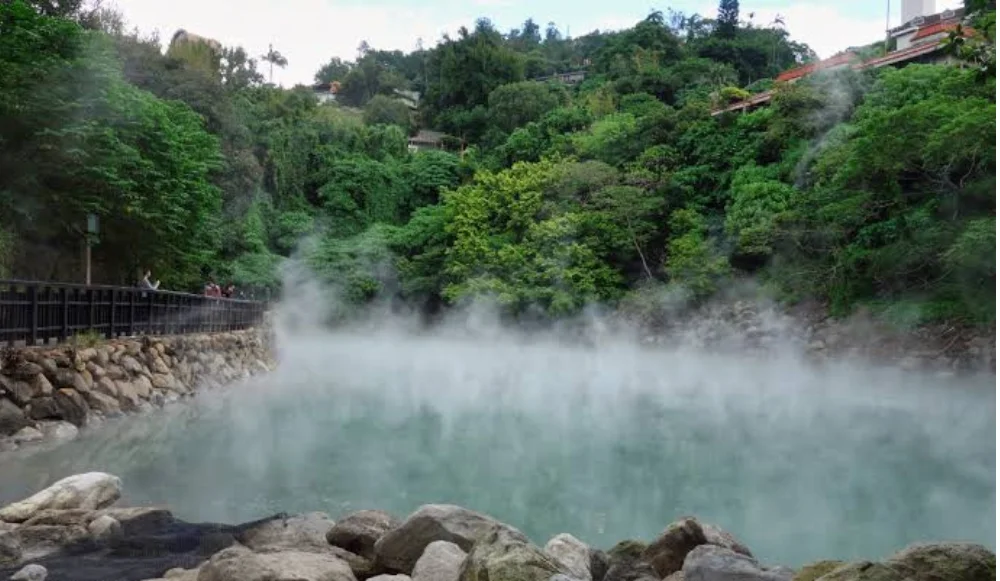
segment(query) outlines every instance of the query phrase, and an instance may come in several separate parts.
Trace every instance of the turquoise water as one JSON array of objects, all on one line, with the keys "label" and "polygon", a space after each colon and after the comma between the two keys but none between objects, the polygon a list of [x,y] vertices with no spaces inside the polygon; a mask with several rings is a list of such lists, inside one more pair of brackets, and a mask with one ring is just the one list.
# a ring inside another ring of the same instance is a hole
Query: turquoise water
[{"label": "turquoise water", "polygon": [[993,377],[959,379],[908,375],[847,365],[812,368],[792,357],[713,356],[695,351],[648,351],[626,346],[568,347],[555,344],[400,336],[388,334],[302,337],[284,344],[280,371],[252,383],[205,394],[189,405],[108,424],[63,447],[0,462],[0,501],[12,500],[67,474],[100,469],[122,476],[130,504],[163,503],[188,520],[244,521],[281,511],[323,510],[335,516],[363,508],[384,508],[402,516],[427,502],[450,502],[486,512],[523,530],[538,543],[564,530],[605,549],[624,538],[650,539],[676,517],[691,513],[732,531],[766,562],[795,566],[820,558],[881,557],[917,540],[972,540],[995,548],[995,402]]}]

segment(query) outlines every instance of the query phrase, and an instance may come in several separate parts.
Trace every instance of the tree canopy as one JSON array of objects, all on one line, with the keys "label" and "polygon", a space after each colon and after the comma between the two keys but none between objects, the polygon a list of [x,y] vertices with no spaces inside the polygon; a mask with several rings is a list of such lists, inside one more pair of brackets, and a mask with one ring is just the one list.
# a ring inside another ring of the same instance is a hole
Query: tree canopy
[{"label": "tree canopy", "polygon": [[[940,320],[986,325],[994,322],[995,258],[995,2],[967,2],[977,35],[953,35],[947,47],[965,66],[916,64],[873,71],[831,71],[784,85],[771,81],[779,72],[816,58],[808,46],[792,41],[780,21],[762,25],[741,19],[738,1],[722,0],[715,19],[669,11],[652,13],[629,29],[570,38],[532,18],[504,33],[484,18],[433,46],[406,53],[361,46],[354,61],[332,58],[314,75],[317,83],[337,82],[336,102],[319,102],[309,87],[279,88],[267,82],[260,69],[288,62],[274,46],[258,60],[239,47],[175,46],[162,55],[157,38],[126,32],[120,16],[16,0],[0,3],[0,273],[24,278],[78,280],[87,214],[99,215],[102,230],[93,248],[97,282],[130,283],[147,267],[169,288],[197,289],[208,276],[246,286],[278,287],[283,262],[298,259],[337,292],[341,304],[402,303],[430,312],[483,297],[494,299],[512,316],[552,319],[593,306],[628,303],[659,287],[673,288],[697,303],[742,278],[753,277],[784,301],[820,300],[838,315],[863,305],[909,322]],[[774,90],[769,106],[744,113],[710,114],[718,106],[766,89]],[[441,141],[434,147],[410,147],[407,139],[420,131]],[[583,82],[567,86],[551,76],[582,71]]]}]

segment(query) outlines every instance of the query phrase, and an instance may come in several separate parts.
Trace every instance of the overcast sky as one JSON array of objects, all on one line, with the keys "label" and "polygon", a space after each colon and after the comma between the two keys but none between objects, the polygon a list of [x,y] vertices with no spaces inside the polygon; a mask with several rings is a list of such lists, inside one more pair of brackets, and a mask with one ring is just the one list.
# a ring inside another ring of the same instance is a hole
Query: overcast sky
[{"label": "overcast sky", "polygon": [[[655,9],[666,11],[668,7],[686,13],[714,17],[718,3],[712,0],[675,0],[666,3],[647,0],[242,0],[111,0],[123,13],[130,27],[135,26],[144,32],[158,31],[162,42],[166,42],[178,28],[215,39],[228,46],[243,45],[253,56],[265,53],[270,43],[290,61],[286,70],[275,70],[274,81],[285,86],[312,82],[313,74],[333,56],[354,60],[360,42],[366,40],[373,48],[413,50],[421,38],[426,47],[435,44],[446,31],[453,34],[462,24],[471,27],[477,17],[489,17],[502,32],[519,25],[531,16],[544,29],[547,22],[555,22],[562,32],[576,37],[596,29],[609,30],[629,27]],[[781,14],[793,39],[808,43],[823,58],[850,46],[866,44],[884,37],[887,1],[881,0],[743,0],[740,15],[745,19],[753,11],[755,22],[766,24]],[[890,0],[890,26],[899,25],[900,0]],[[961,6],[961,0],[936,0],[937,11]]]}]

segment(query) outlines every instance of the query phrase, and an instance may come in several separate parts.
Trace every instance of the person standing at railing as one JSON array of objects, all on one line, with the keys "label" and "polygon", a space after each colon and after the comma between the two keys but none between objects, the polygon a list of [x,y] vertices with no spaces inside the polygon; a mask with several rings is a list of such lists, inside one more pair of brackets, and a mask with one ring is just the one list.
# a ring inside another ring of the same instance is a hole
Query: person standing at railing
[{"label": "person standing at railing", "polygon": [[145,273],[138,286],[141,288],[149,290],[157,290],[161,282],[158,279],[155,283],[150,281],[151,271],[147,270],[146,269]]}]

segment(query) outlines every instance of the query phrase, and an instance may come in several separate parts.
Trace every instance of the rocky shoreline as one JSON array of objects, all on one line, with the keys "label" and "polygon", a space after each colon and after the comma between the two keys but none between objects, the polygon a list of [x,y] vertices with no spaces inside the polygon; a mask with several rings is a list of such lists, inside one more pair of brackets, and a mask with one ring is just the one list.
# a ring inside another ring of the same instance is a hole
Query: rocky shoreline
[{"label": "rocky shoreline", "polygon": [[115,507],[122,494],[122,481],[113,475],[96,472],[70,476],[23,500],[0,508],[0,578],[15,581],[642,581],[982,581],[995,580],[995,554],[986,547],[970,543],[945,542],[910,545],[880,562],[819,561],[796,570],[761,563],[743,543],[717,526],[687,516],[673,521],[652,541],[624,540],[605,550],[589,546],[568,533],[558,534],[539,548],[518,530],[489,516],[454,505],[426,504],[404,519],[378,510],[357,511],[335,522],[326,513],[282,514],[240,525],[183,522],[161,507]]},{"label": "rocky shoreline", "polygon": [[0,356],[0,452],[76,438],[79,430],[127,414],[141,414],[192,397],[199,390],[216,388],[241,378],[268,372],[273,365],[269,348],[261,330],[248,330],[222,333],[114,340],[91,346],[25,347],[5,350]]}]

